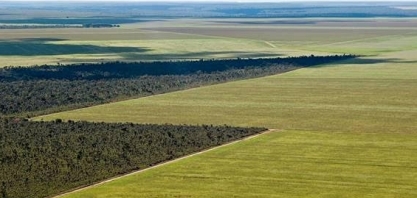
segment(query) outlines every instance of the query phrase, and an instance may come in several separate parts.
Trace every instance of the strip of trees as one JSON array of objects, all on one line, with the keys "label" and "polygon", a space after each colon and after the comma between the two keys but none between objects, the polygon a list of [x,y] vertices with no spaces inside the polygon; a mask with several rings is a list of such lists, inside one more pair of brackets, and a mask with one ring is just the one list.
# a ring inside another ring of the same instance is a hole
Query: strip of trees
[{"label": "strip of trees", "polygon": [[316,57],[312,56],[292,58],[256,59],[217,60],[199,61],[159,62],[128,63],[118,62],[95,64],[80,64],[63,66],[15,67],[0,69],[0,115],[8,115],[29,117],[37,115],[101,104],[113,101],[146,96],[230,81],[264,76],[281,73],[304,67],[344,60],[355,57],[350,55],[344,56],[332,56]]},{"label": "strip of trees", "polygon": [[224,126],[188,126],[120,124],[77,122],[62,122],[58,120],[54,122],[31,122],[18,119],[10,119],[1,118],[0,125],[0,198],[19,197],[47,197],[74,188],[92,183],[121,174],[145,168],[169,160],[258,133],[263,132],[266,128],[244,128]]},{"label": "strip of trees", "polygon": [[197,73],[210,73],[230,70],[235,69],[260,68],[265,68],[273,66],[286,66],[307,67],[339,61],[354,58],[354,55],[344,55],[314,56],[309,56],[278,58],[241,59],[217,60],[183,61],[176,61],[136,62],[120,62],[94,63],[85,63],[62,66],[50,65],[46,65],[31,67],[7,67],[0,70],[0,81],[31,80],[49,79],[60,80],[90,80],[109,79],[132,78],[148,75],[154,76],[169,75],[185,75]]}]

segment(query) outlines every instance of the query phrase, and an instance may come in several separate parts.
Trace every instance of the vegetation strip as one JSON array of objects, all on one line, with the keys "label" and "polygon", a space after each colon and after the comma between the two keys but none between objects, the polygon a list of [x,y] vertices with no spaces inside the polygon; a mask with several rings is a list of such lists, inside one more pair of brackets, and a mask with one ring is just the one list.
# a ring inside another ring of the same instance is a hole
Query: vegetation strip
[{"label": "vegetation strip", "polygon": [[49,196],[81,186],[88,185],[104,179],[153,166],[160,163],[253,135],[268,130],[264,128],[247,128],[223,126],[194,126],[154,125],[120,124],[77,122],[62,122],[58,120],[54,122],[30,122],[17,119],[0,119],[0,196],[5,197],[42,197]]},{"label": "vegetation strip", "polygon": [[118,62],[95,64],[81,64],[66,66],[15,67],[0,69],[0,115],[14,115],[27,117],[106,103],[112,101],[152,95],[225,82],[235,80],[259,77],[291,71],[299,68],[345,60],[354,58],[354,55],[332,56],[311,56],[265,59],[206,60],[198,61],[143,62],[131,63]]},{"label": "vegetation strip", "polygon": [[142,76],[183,75],[198,73],[211,73],[225,71],[233,69],[266,68],[273,66],[289,66],[306,67],[335,62],[355,58],[355,55],[346,54],[344,55],[314,56],[315,55],[307,56],[280,58],[237,59],[215,60],[214,59],[208,60],[201,59],[200,61],[165,61],[143,62],[135,62],[131,63],[127,62],[89,63],[67,65],[59,66],[45,65],[30,67],[6,67],[0,70],[0,80],[7,82],[21,80],[89,80],[112,79],[120,79],[133,78]]},{"label": "vegetation strip", "polygon": [[106,183],[110,182],[127,177],[147,171],[163,166],[171,164],[182,160],[202,154],[208,152],[219,149],[223,147],[229,146],[240,142],[249,140],[265,134],[279,131],[276,129],[268,129],[267,131],[243,138],[243,139],[238,140],[228,143],[215,147],[205,150],[198,152],[182,157],[169,161],[158,164],[154,166],[130,173],[112,178],[101,182],[84,187],[73,190],[66,193],[61,194],[57,196],[54,197],[56,198],[63,197],[71,194],[74,193],[98,186],[102,185]]}]

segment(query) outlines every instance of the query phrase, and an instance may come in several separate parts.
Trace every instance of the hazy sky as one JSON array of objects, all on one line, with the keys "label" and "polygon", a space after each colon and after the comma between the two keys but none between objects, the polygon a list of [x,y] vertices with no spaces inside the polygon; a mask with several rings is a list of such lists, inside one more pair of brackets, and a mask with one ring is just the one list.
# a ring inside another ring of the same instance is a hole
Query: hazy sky
[{"label": "hazy sky", "polygon": [[[401,1],[395,0],[74,0],[77,1],[102,1],[129,2],[173,2],[177,1],[184,2],[303,2],[301,1],[308,2],[327,2],[331,1],[336,2],[346,1],[351,2],[402,2],[414,2],[417,0],[399,0]],[[2,0],[5,1],[49,1],[60,2],[58,1],[65,2],[71,2],[71,0]]]}]

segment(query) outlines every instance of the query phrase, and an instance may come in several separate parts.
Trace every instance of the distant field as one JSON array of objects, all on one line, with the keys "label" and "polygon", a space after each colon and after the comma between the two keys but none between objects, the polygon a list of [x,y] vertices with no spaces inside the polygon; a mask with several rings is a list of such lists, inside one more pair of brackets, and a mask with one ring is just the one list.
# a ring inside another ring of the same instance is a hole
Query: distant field
[{"label": "distant field", "polygon": [[123,26],[120,28],[69,28],[39,29],[0,29],[0,41],[5,42],[8,40],[19,40],[24,41],[29,39],[36,40],[34,39],[43,40],[41,39],[47,40],[49,39],[58,40],[91,41],[131,40],[145,40],[168,39],[180,39],[201,38],[205,38],[205,36],[200,36],[196,35],[192,37],[188,35],[172,33],[149,31],[142,30],[137,27],[127,28],[123,28]]},{"label": "distant field", "polygon": [[294,55],[307,55],[312,53],[306,51],[293,49],[280,49],[262,41],[243,39],[236,39],[194,35],[175,33],[167,33],[155,31],[130,30],[114,32],[114,29],[105,29],[100,32],[94,30],[76,29],[76,31],[81,31],[81,33],[74,36],[70,28],[55,32],[52,30],[30,30],[33,34],[19,30],[9,31],[5,34],[1,34],[0,39],[0,66],[21,65],[50,64],[80,62],[93,62],[123,60],[128,61],[159,60],[196,59],[206,58],[267,57],[272,57]]},{"label": "distant field", "polygon": [[175,24],[178,26],[171,26],[167,25],[163,22],[155,22],[158,26],[149,26],[148,30],[211,36],[258,40],[265,41],[271,45],[278,49],[288,49],[297,50],[314,53],[322,52],[333,53],[349,53],[365,55],[375,55],[384,52],[412,49],[416,48],[415,43],[417,36],[415,25],[417,20],[411,19],[402,20],[386,19],[387,20],[379,19],[374,20],[364,19],[351,20],[347,19],[308,19],[302,20],[298,19],[276,20],[278,19],[263,20],[255,19],[247,21],[239,19],[233,20],[215,20],[203,23],[199,26],[194,20],[189,21],[193,26],[181,25],[181,23]]},{"label": "distant field", "polygon": [[[272,25],[251,27],[247,26],[234,25],[225,27],[220,26],[204,27],[169,27],[153,28],[149,30],[155,30],[167,32],[201,35],[225,37],[240,38],[271,41],[281,41],[290,42],[292,41],[318,43],[328,43],[346,41],[392,35],[405,34],[413,31],[413,30],[389,28],[391,29],[380,29],[376,28],[372,29],[364,28],[355,29],[349,28],[343,28],[343,26],[325,27],[311,27],[302,25],[294,26],[276,26]],[[308,36],[305,35],[308,31]]]},{"label": "distant field", "polygon": [[69,198],[94,197],[100,198],[111,197],[235,197],[370,197],[392,198],[391,197],[413,198],[417,196],[417,175],[415,163],[417,159],[416,148],[417,150],[416,134],[403,135],[393,134],[332,133],[293,131],[285,131],[266,134],[253,139],[219,149],[148,171],[65,196]]},{"label": "distant field", "polygon": [[[293,56],[316,54],[321,55],[331,53],[350,53],[372,55],[387,51],[387,44],[392,44],[391,40],[408,43],[415,40],[417,35],[416,30],[417,19],[358,19],[354,20],[340,19],[321,19],[316,19],[217,19],[182,19],[160,20],[123,25],[119,28],[85,29],[81,28],[0,30],[0,66],[25,66],[30,65],[84,62],[96,62],[121,60],[130,61],[167,60],[211,58],[260,57]],[[388,43],[379,43],[381,48],[363,49],[363,42],[375,43],[375,39],[379,40],[385,39]],[[345,42],[349,42],[347,46]]]}]

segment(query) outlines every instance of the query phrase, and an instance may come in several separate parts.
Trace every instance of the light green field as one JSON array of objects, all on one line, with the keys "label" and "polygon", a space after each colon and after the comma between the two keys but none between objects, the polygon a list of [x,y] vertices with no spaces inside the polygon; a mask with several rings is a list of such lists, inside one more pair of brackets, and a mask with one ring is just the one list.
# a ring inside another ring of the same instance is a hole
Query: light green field
[{"label": "light green field", "polygon": [[372,55],[351,61],[298,70],[284,74],[205,87],[98,106],[39,117],[34,120],[53,120],[57,118],[76,120],[119,122],[192,124],[224,124],[242,126],[261,126],[285,130],[260,136],[254,139],[223,148],[96,187],[75,193],[67,197],[417,197],[417,168],[414,163],[417,159],[417,56],[417,37],[413,33],[405,32],[400,34],[375,35],[364,38],[330,42],[320,42],[288,41],[272,40],[267,42],[278,48],[290,47],[294,49],[345,53],[358,52],[355,54]]},{"label": "light green field", "polygon": [[[332,53],[349,53],[373,55],[394,50],[383,43],[378,41],[384,40],[388,44],[393,42],[389,40],[402,40],[397,42],[408,43],[415,40],[417,19],[404,19],[400,21],[391,19],[358,20],[332,19],[269,19],[265,20],[253,19],[238,20],[232,19],[173,19],[133,24],[127,24],[119,28],[84,29],[80,28],[28,29],[0,30],[0,67],[7,66],[22,66],[46,64],[67,64],[80,62],[127,61],[140,61],[215,58],[296,56],[313,54],[322,55]],[[380,45],[378,49],[364,45],[364,41],[373,45],[375,38]],[[402,44],[395,49],[401,48],[412,48],[416,46],[403,46]],[[279,21],[283,21],[289,24],[280,24]]]},{"label": "light green field", "polygon": [[417,33],[414,32],[406,34],[386,36],[371,38],[360,39],[348,41],[336,42],[328,44],[314,44],[310,46],[299,46],[298,49],[311,50],[321,51],[325,52],[342,53],[352,54],[371,55],[378,55],[389,52],[394,52],[401,51],[412,50],[417,48]]},{"label": "light green field", "polygon": [[[13,44],[14,49],[18,50],[24,48],[29,52],[35,52],[35,54],[28,54],[22,57],[14,55],[8,56],[0,56],[0,62],[6,64],[2,66],[17,65],[50,64],[56,64],[58,63],[65,64],[77,62],[93,62],[122,60],[127,61],[175,60],[182,59],[219,58],[252,57],[271,57],[293,55],[305,55],[310,53],[300,50],[278,50],[261,41],[257,41],[237,39],[217,39],[208,38],[204,39],[190,39],[184,40],[180,39],[146,40],[136,40],[132,41],[126,40],[94,41],[51,41],[41,45],[25,44]],[[43,48],[43,52],[38,50]],[[73,52],[68,50],[73,48]],[[73,54],[76,50],[77,53]]]},{"label": "light green field", "polygon": [[318,132],[286,131],[275,132],[206,153],[165,166],[121,179],[93,188],[75,193],[65,197],[71,198],[138,197],[246,197],[283,197],[287,198],[298,197],[375,197],[381,198],[390,197],[413,198],[417,196],[417,173],[416,169],[417,151],[416,134],[401,135],[395,134],[330,133]]},{"label": "light green field", "polygon": [[[243,39],[221,38],[211,37],[200,39],[196,38],[192,39],[168,39],[146,40],[139,40],[131,41],[121,40],[99,41],[58,41],[53,43],[57,45],[92,45],[107,48],[121,48],[125,47],[136,48],[140,48],[145,50],[145,52],[135,52],[119,53],[118,56],[124,60],[132,61],[137,60],[166,60],[189,59],[214,58],[232,58],[239,57],[243,58],[250,57],[270,57],[296,55],[302,55],[311,54],[311,51],[291,49],[287,48],[283,49],[276,48],[263,41]],[[320,53],[324,55],[329,53]]]},{"label": "light green field", "polygon": [[92,62],[115,61],[119,60],[128,61],[176,60],[181,59],[199,59],[249,57],[273,57],[295,55],[310,55],[311,51],[287,48],[277,48],[272,44],[261,40],[243,39],[236,39],[225,37],[180,33],[175,33],[159,31],[143,30],[141,27],[133,26],[132,27],[105,29],[70,29],[72,28],[58,29],[0,30],[0,67],[7,66],[25,66],[47,64],[67,64],[79,62]]},{"label": "light green field", "polygon": [[[417,131],[417,82],[417,68],[414,63],[407,63],[413,59],[405,59],[395,60],[390,56],[382,57],[357,60],[351,63],[346,63],[315,68],[307,68],[280,75],[229,83],[126,101],[43,116],[35,119],[53,120],[57,118],[65,119],[116,122],[160,123],[189,124],[225,124],[243,126],[262,126],[270,128],[312,130],[366,132],[387,132],[412,133]],[[392,57],[416,53],[416,51],[396,53]]]},{"label": "light green field", "polygon": [[[174,35],[169,37],[165,34],[165,38],[158,39],[154,38],[143,39],[139,36],[137,40],[120,40],[116,37],[108,40],[59,40],[45,41],[39,40],[29,41],[16,40],[0,41],[0,66],[21,66],[59,63],[64,64],[79,62],[96,62],[121,60],[128,61],[176,60],[181,59],[197,59],[226,58],[267,57],[309,55],[312,51],[286,48],[276,48],[273,44],[257,40],[224,38],[178,34],[180,38],[175,38],[176,33],[166,33]],[[154,34],[154,32],[148,32],[149,35]]]}]

